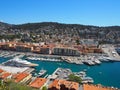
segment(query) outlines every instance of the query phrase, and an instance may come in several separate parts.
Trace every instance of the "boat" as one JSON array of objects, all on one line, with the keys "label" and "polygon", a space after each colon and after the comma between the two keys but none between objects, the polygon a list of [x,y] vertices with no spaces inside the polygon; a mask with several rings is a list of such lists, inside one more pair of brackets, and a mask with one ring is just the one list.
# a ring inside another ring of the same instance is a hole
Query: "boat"
[{"label": "boat", "polygon": [[96,64],[94,62],[90,60],[83,61],[84,64],[90,65],[91,66]]},{"label": "boat", "polygon": [[41,69],[39,73],[38,72],[38,77],[40,77],[44,75],[46,75],[44,74],[48,71],[47,70]]},{"label": "boat", "polygon": [[94,63],[98,64],[101,64],[101,62],[97,59],[96,60],[95,58]]},{"label": "boat", "polygon": [[120,55],[120,47],[118,47],[114,50],[116,50],[119,55]]},{"label": "boat", "polygon": [[93,83],[95,81],[90,77],[82,77],[81,80],[82,78],[82,83]]},{"label": "boat", "polygon": [[17,57],[16,57],[12,59],[11,59],[6,62],[2,63],[3,65],[8,66],[21,67],[34,67],[39,65],[37,64],[36,64],[29,62],[25,60],[23,60]]},{"label": "boat", "polygon": [[99,60],[103,62],[108,62],[110,58],[106,56],[101,56],[103,57],[99,57]]},{"label": "boat", "polygon": [[77,76],[82,77],[86,77],[86,72],[82,71],[78,72],[73,73]]}]

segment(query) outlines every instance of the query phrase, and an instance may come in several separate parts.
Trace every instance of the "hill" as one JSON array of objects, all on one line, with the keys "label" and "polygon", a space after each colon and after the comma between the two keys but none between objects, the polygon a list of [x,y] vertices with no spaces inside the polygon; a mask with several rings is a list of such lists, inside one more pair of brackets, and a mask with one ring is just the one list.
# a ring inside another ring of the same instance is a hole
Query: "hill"
[{"label": "hill", "polygon": [[120,43],[120,26],[111,26],[103,27],[87,25],[73,24],[66,24],[54,22],[42,22],[40,23],[29,23],[17,25],[13,25],[4,23],[0,23],[0,30],[4,30],[4,34],[2,31],[2,35],[7,34],[19,35],[21,40],[23,41],[32,42],[38,42],[42,41],[49,42],[57,42],[64,43],[64,40],[67,43],[66,41],[73,43],[75,43],[76,40],[83,39],[92,39],[99,40],[100,43]]}]

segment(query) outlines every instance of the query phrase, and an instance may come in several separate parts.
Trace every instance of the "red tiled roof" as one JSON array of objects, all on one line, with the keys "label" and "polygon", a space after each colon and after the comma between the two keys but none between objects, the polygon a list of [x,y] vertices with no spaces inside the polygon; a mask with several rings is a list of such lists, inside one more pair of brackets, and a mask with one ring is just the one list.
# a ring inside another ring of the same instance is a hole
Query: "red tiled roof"
[{"label": "red tiled roof", "polygon": [[117,89],[108,87],[104,87],[100,85],[94,85],[88,84],[84,84],[83,86],[84,90],[119,90]]},{"label": "red tiled roof", "polygon": [[4,72],[2,71],[4,70],[0,69],[0,73]]},{"label": "red tiled roof", "polygon": [[70,89],[73,89],[78,90],[79,86],[79,84],[75,82],[68,81],[64,80],[54,80],[49,86],[49,88],[56,87],[54,88],[60,89],[60,85],[63,85],[61,84],[66,85],[64,86]]},{"label": "red tiled roof", "polygon": [[47,80],[48,79],[42,78],[36,78],[33,82],[28,85],[34,88],[40,88],[44,85]]},{"label": "red tiled roof", "polygon": [[17,74],[13,77],[15,78],[15,82],[19,82],[28,76],[30,74],[24,73],[20,73],[18,74]]},{"label": "red tiled roof", "polygon": [[10,73],[6,72],[7,73],[3,73],[0,77],[0,78],[4,79],[11,75]]}]

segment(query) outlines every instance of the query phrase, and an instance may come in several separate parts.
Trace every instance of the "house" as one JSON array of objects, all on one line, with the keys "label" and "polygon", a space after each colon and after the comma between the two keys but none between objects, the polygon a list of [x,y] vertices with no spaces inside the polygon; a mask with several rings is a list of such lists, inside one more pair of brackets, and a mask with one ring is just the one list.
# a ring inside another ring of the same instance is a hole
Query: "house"
[{"label": "house", "polygon": [[0,75],[0,79],[6,80],[5,79],[11,78],[12,74],[11,76],[11,73],[5,72]]},{"label": "house", "polygon": [[27,73],[22,73],[24,72],[16,74],[13,76],[14,81],[17,83],[25,83],[29,81],[32,77],[32,75]]},{"label": "house", "polygon": [[84,90],[120,90],[112,87],[106,87],[99,85],[88,84],[84,84],[83,87]]},{"label": "house", "polygon": [[0,69],[0,73],[1,75],[4,71],[5,70]]},{"label": "house", "polygon": [[78,90],[79,88],[79,84],[75,82],[63,80],[54,80],[49,86],[48,90]]},{"label": "house", "polygon": [[33,88],[40,89],[42,88],[42,85],[43,87],[47,80],[48,79],[43,78],[36,78],[34,81],[29,84],[29,86]]}]

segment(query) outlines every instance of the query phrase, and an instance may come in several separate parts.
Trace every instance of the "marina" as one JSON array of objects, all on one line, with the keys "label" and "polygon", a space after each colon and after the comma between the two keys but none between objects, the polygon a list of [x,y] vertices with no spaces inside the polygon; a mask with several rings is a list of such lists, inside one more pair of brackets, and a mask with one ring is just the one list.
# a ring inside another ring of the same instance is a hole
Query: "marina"
[{"label": "marina", "polygon": [[64,56],[49,55],[42,55],[30,53],[15,52],[10,51],[6,52],[8,51],[0,51],[1,53],[0,52],[0,57],[7,58],[14,58],[12,57],[24,58],[26,60],[31,61],[29,60],[43,61],[47,61],[58,62],[62,62],[64,61],[68,63],[72,63],[80,65],[82,64],[86,64],[91,66],[95,65],[99,65],[103,62],[109,62],[113,61],[112,62],[116,61],[120,61],[120,60],[116,59],[120,57],[117,55],[117,58],[114,58],[112,55],[111,57],[106,54],[95,54],[81,55],[80,57]]},{"label": "marina", "polygon": [[[85,80],[90,81],[90,82],[95,84],[99,84],[99,83],[105,86],[112,86],[120,88],[119,83],[120,85],[120,78],[119,80],[120,73],[118,68],[120,64],[120,62],[116,62],[108,63],[109,62],[109,58],[105,58],[105,60],[99,59],[100,63],[99,61],[98,63],[97,61],[96,65],[92,65],[92,68],[91,65],[78,64],[74,63],[69,63],[65,61],[61,60],[63,61],[59,61],[53,62],[54,61],[45,62],[48,60],[41,61],[43,60],[26,60],[32,63],[38,64],[38,66],[34,67],[36,75],[37,73],[37,76],[42,67],[43,68],[48,71],[46,72],[48,73],[45,73],[44,77],[50,78],[49,77],[49,75],[53,74],[53,73],[56,69],[57,68],[61,67],[62,68],[68,68],[73,72],[87,71],[86,72],[87,76],[90,76],[90,77],[82,78],[85,84],[86,83],[88,82],[84,81]],[[0,67],[6,71],[13,73],[17,73],[17,71],[21,71],[19,72],[25,71],[30,73],[34,70],[27,67],[23,68],[21,68],[17,67],[17,68],[9,66],[3,66],[1,65]],[[87,61],[86,59],[90,60],[94,60],[94,59],[99,56],[98,55],[94,55],[94,56],[89,55],[87,56],[80,56],[82,57],[75,59],[78,60]],[[4,55],[4,53],[2,57],[0,57],[0,62],[2,63],[7,61],[11,59],[13,57],[9,58],[11,57],[7,58],[9,57],[3,57]],[[20,54],[16,54],[15,56],[23,59],[23,61],[26,57],[24,56],[27,54],[23,53],[18,53]],[[70,56],[68,59],[73,59],[73,61],[76,57],[71,58]],[[93,80],[90,78],[91,76],[93,78]],[[107,56],[104,55],[102,58]],[[29,56],[30,54],[28,53],[27,55]],[[55,67],[50,67],[53,66]],[[100,62],[101,62],[102,62],[101,64]],[[100,64],[99,66],[99,62]],[[114,75],[114,79],[113,77]],[[108,81],[109,79],[109,83]],[[5,52],[6,54],[6,51]]]},{"label": "marina", "polygon": [[[94,82],[94,84],[101,84],[105,86],[109,86],[120,87],[120,77],[119,79],[120,73],[119,68],[118,68],[120,64],[120,62],[109,63],[105,63],[105,62],[100,65],[94,66],[90,67],[92,66],[82,65],[70,64],[66,62],[58,62],[60,63],[53,62],[37,61],[30,61],[36,63],[40,64],[38,65],[40,66],[34,68],[37,70],[38,73],[40,69],[43,68],[48,71],[47,74],[51,75],[56,69],[57,68],[61,67],[62,68],[68,68],[73,72],[86,71],[86,74],[91,77],[93,78]],[[52,66],[54,65],[54,67],[50,67]]]},{"label": "marina", "polygon": [[0,90],[120,90],[120,14],[119,10],[120,8],[120,0],[46,0],[17,0],[13,0],[13,2],[9,0],[1,0],[0,5],[0,12],[1,10],[0,19]]}]

